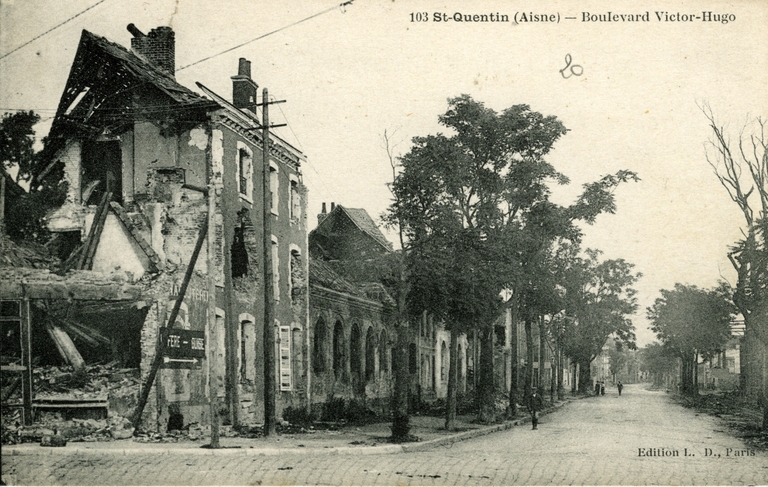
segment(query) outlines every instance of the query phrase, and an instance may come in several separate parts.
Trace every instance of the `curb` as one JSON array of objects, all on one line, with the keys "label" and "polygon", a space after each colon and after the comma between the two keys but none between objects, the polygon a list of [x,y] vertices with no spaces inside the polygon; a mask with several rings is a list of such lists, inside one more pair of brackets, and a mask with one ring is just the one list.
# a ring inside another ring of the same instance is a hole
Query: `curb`
[{"label": "curb", "polygon": [[415,452],[427,450],[436,446],[443,446],[490,434],[501,431],[507,430],[522,423],[522,420],[506,421],[501,424],[491,426],[463,432],[443,437],[416,443],[400,445],[404,452]]},{"label": "curb", "polygon": [[[266,456],[289,455],[377,455],[418,452],[428,450],[437,446],[443,446],[510,429],[517,426],[529,423],[530,419],[526,417],[497,424],[420,442],[363,447],[299,448],[255,448],[225,447],[220,449],[188,448],[179,447],[169,448],[152,447],[138,448],[107,448],[103,449],[84,447],[74,444],[64,448],[42,447],[36,444],[24,445],[3,446],[0,450],[3,456],[57,455],[61,456],[80,455],[88,456],[93,455],[101,456],[158,455],[217,456],[223,455],[232,456]],[[545,415],[561,407],[570,401],[565,401],[541,412]]]}]

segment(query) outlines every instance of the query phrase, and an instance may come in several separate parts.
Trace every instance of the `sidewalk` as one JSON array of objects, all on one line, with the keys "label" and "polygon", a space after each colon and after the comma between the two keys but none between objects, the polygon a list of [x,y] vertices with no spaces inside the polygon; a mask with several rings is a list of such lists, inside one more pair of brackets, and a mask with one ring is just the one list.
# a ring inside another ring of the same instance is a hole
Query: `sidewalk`
[{"label": "sidewalk", "polygon": [[[2,455],[106,455],[148,455],[239,455],[246,456],[298,454],[303,455],[336,454],[375,455],[420,451],[512,428],[516,426],[530,423],[530,418],[521,415],[517,419],[489,426],[470,423],[474,416],[462,416],[457,418],[456,431],[445,431],[443,418],[424,416],[411,416],[411,433],[422,441],[399,444],[389,443],[390,423],[377,423],[358,427],[350,425],[336,431],[326,430],[317,430],[306,433],[273,435],[269,437],[252,438],[220,436],[220,449],[204,448],[211,441],[208,437],[197,440],[181,438],[173,442],[164,441],[156,442],[139,441],[135,438],[121,440],[90,442],[68,442],[65,447],[42,447],[37,443],[2,445]],[[556,403],[543,414],[559,408],[572,399]]]}]

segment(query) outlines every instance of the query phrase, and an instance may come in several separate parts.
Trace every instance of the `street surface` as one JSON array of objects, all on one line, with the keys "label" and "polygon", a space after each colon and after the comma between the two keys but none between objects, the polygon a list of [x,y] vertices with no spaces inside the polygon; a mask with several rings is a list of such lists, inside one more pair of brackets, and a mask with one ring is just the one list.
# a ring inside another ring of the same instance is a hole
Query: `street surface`
[{"label": "street surface", "polygon": [[620,398],[613,388],[604,396],[575,401],[542,418],[538,430],[532,431],[529,424],[501,432],[421,452],[389,454],[334,454],[249,456],[225,449],[207,455],[193,454],[121,454],[95,453],[61,455],[46,449],[42,455],[2,456],[3,480],[8,485],[401,485],[761,485],[768,483],[768,454],[749,449],[740,441],[726,434],[715,418],[700,416],[673,403],[666,393],[645,391],[642,385],[629,385]]}]

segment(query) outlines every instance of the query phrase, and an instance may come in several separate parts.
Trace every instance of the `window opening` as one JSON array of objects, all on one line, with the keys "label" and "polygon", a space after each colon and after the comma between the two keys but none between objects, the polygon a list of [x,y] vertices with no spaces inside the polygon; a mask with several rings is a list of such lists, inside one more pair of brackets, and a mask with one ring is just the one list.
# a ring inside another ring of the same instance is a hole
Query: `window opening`
[{"label": "window opening", "polygon": [[441,364],[440,377],[443,382],[447,380],[449,361],[447,347],[445,341],[441,341],[441,354],[440,356],[441,360]]},{"label": "window opening", "polygon": [[271,202],[271,210],[274,215],[278,215],[279,199],[279,176],[278,171],[276,166],[270,165],[270,180]]},{"label": "window opening", "polygon": [[325,355],[327,335],[326,326],[322,318],[317,321],[315,326],[315,330],[313,348],[313,369],[315,373],[321,373],[325,371],[326,362],[326,353]]},{"label": "window opening", "polygon": [[362,380],[364,372],[362,369],[362,362],[361,358],[362,350],[362,339],[360,329],[357,324],[353,324],[351,332],[350,345],[350,351],[351,355],[350,360],[350,367],[355,381],[359,384]]},{"label": "window opening", "polygon": [[372,328],[369,328],[366,337],[366,346],[365,369],[365,378],[367,382],[373,380],[375,376],[376,366],[375,362],[376,358],[376,344],[375,335]]},{"label": "window opening", "polygon": [[279,333],[280,387],[280,391],[288,391],[292,390],[291,354],[291,326],[279,326]]},{"label": "window opening", "polygon": [[280,286],[279,259],[279,250],[278,241],[276,237],[272,235],[272,267],[273,289],[273,299],[278,302],[280,298]]},{"label": "window opening", "polygon": [[299,190],[298,181],[294,179],[291,179],[290,202],[291,219],[294,221],[298,221],[301,217],[301,196]]},{"label": "window opening", "polygon": [[238,192],[241,198],[249,202],[252,202],[253,187],[253,157],[251,152],[245,144],[241,142],[238,142],[237,161],[237,180]]},{"label": "window opening", "polygon": [[379,368],[381,372],[385,373],[389,373],[389,352],[387,335],[385,330],[382,330],[379,340]]},{"label": "window opening", "polygon": [[239,192],[243,195],[247,195],[247,179],[246,175],[248,171],[247,163],[248,154],[244,149],[240,149],[238,157],[239,181]]},{"label": "window opening", "polygon": [[409,346],[409,372],[412,374],[416,374],[418,371],[418,352],[416,344],[412,343]]},{"label": "window opening", "polygon": [[243,277],[248,275],[248,255],[245,243],[243,225],[235,228],[231,249],[231,265],[232,277],[235,278]]},{"label": "window opening", "polygon": [[16,364],[20,363],[22,359],[22,348],[21,305],[19,301],[0,301],[0,361],[3,365]]},{"label": "window opening", "polygon": [[305,284],[304,267],[301,258],[301,252],[296,246],[292,245],[290,265],[290,273],[291,299],[295,302],[302,296],[305,290]]},{"label": "window opening", "polygon": [[105,193],[112,192],[112,200],[122,204],[122,162],[120,145],[119,141],[109,141],[103,142],[87,141],[83,144],[82,153],[82,170],[83,174],[82,187],[86,188],[91,183],[97,183],[84,203],[88,205],[97,205]]},{"label": "window opening", "polygon": [[342,324],[337,321],[334,328],[333,343],[333,368],[336,379],[342,379],[345,364],[344,355],[344,336]]}]

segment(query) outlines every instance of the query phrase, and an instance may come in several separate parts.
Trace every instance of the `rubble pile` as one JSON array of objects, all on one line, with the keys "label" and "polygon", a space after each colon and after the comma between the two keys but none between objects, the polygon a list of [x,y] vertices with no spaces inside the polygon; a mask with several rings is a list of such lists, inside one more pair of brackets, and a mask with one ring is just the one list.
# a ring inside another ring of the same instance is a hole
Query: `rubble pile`
[{"label": "rubble pile", "polygon": [[[2,444],[13,444],[27,442],[40,442],[43,437],[51,435],[60,435],[70,441],[106,441],[129,438],[133,435],[133,427],[128,419],[135,408],[140,388],[139,369],[119,368],[116,363],[87,365],[83,370],[76,371],[70,366],[34,367],[33,375],[34,402],[87,402],[104,403],[107,407],[108,417],[78,419],[69,417],[61,411],[54,409],[50,410],[38,409],[34,425],[24,426],[20,409],[2,415]],[[21,403],[21,391],[18,387],[7,400],[16,403]]]}]

